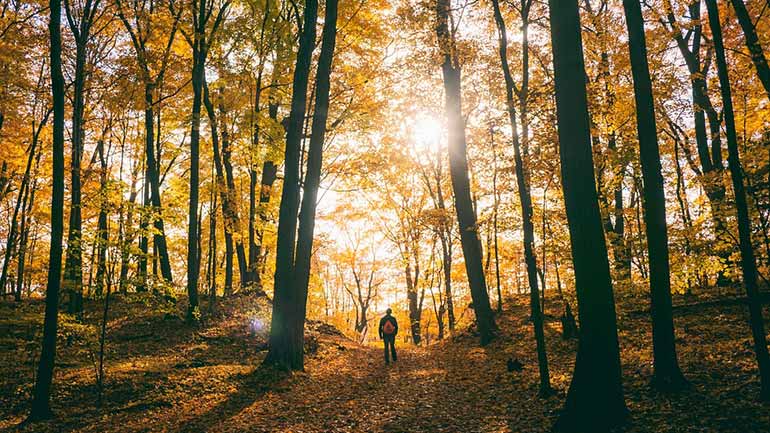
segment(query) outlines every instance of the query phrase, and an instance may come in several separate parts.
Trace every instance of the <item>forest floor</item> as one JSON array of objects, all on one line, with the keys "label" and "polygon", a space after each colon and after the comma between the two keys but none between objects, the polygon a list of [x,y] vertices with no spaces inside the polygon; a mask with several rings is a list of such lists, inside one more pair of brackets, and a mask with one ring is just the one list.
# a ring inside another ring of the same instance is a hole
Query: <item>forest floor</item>
[{"label": "forest floor", "polygon": [[[559,304],[550,299],[546,332],[552,384],[557,393],[549,398],[538,398],[538,371],[526,297],[511,298],[505,312],[498,317],[500,337],[486,348],[479,347],[471,329],[459,331],[451,338],[424,348],[398,341],[399,362],[384,366],[381,346],[363,346],[346,338],[332,327],[315,321],[309,325],[305,372],[288,375],[260,368],[270,307],[259,299],[239,295],[219,305],[220,316],[193,328],[181,322],[181,307],[145,296],[115,299],[108,330],[103,404],[99,407],[94,358],[98,351],[96,325],[101,315],[99,303],[89,304],[82,323],[64,317],[52,401],[56,418],[49,422],[20,427],[28,408],[42,316],[42,302],[0,303],[0,364],[4,370],[0,384],[0,431],[43,432],[548,432],[564,399],[573,366],[576,341],[560,339]],[[654,393],[647,384],[651,373],[650,324],[645,314],[633,311],[643,309],[642,300],[620,301],[619,318],[625,393],[631,416],[626,432],[770,432],[770,410],[757,402],[758,381],[744,304],[721,302],[677,310],[675,321],[680,362],[693,387],[672,397]],[[524,363],[521,372],[508,372],[505,362],[512,357]]]}]

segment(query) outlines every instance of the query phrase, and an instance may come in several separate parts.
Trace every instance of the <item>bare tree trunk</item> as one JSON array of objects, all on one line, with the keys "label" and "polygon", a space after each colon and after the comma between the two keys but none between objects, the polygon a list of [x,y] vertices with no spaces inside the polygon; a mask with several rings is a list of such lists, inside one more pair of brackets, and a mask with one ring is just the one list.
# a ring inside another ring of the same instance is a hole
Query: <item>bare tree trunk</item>
[{"label": "bare tree trunk", "polygon": [[483,271],[481,245],[478,234],[478,227],[474,211],[468,174],[464,118],[462,114],[461,87],[461,72],[456,60],[456,54],[452,36],[450,33],[449,18],[451,7],[449,0],[437,0],[436,5],[437,21],[436,32],[442,57],[442,70],[446,101],[446,111],[449,128],[449,150],[450,172],[454,193],[456,209],[465,263],[481,344],[486,345],[494,339],[497,329],[490,303]]},{"label": "bare tree trunk", "polygon": [[297,305],[300,301],[297,297],[294,282],[294,259],[296,248],[296,234],[300,195],[300,151],[302,136],[302,128],[307,106],[307,90],[313,50],[315,41],[318,6],[317,0],[306,0],[305,5],[302,32],[300,36],[292,87],[292,99],[286,137],[283,187],[280,205],[277,238],[273,309],[269,342],[269,351],[263,363],[284,369],[298,370],[303,368],[303,354],[302,329],[298,335],[294,325],[299,314]]},{"label": "bare tree trunk", "polygon": [[627,418],[627,410],[624,402],[615,311],[608,257],[597,199],[591,143],[579,12],[576,2],[567,0],[549,0],[561,168],[565,205],[570,233],[580,320],[580,338],[574,373],[563,410],[553,430],[575,432],[606,431],[624,423]]},{"label": "bare tree trunk", "polygon": [[770,401],[770,355],[768,351],[762,312],[762,306],[757,285],[757,272],[754,252],[751,241],[751,224],[743,181],[743,173],[740,160],[735,125],[730,84],[722,37],[722,33],[718,6],[715,0],[706,0],[716,56],[722,99],[728,146],[728,163],[733,185],[736,205],[739,234],[739,242],[741,253],[741,264],[748,300],[750,316],[750,322],[756,356],[760,374],[760,399],[764,401]]},{"label": "bare tree trunk", "polygon": [[638,0],[623,0],[629,39],[629,47],[635,95],[637,127],[640,151],[640,157],[644,186],[644,211],[650,268],[650,283],[653,336],[654,371],[652,383],[658,390],[675,391],[682,389],[687,383],[679,367],[676,352],[672,307],[665,192],[656,130],[653,92],[648,63],[642,11]]},{"label": "bare tree trunk", "polygon": [[62,268],[63,211],[64,203],[64,132],[65,100],[64,80],[61,62],[61,0],[50,0],[49,5],[50,18],[49,23],[52,93],[53,99],[53,160],[52,183],[51,226],[49,264],[42,346],[33,394],[29,421],[37,421],[51,417],[50,400],[50,393],[55,363],[58,314],[59,288]]},{"label": "bare tree trunk", "polygon": [[[297,312],[291,325],[295,339],[294,347],[300,350],[294,355],[300,359],[299,367],[303,366],[304,325],[306,316],[307,302],[318,191],[320,185],[323,153],[329,106],[330,78],[337,34],[337,0],[326,0],[321,50],[319,55],[316,76],[316,95],[307,159],[307,170],[304,180],[304,191],[299,216],[299,222],[296,259],[294,269],[295,273],[294,286],[297,302]],[[365,308],[362,308],[362,315],[365,315]]]},{"label": "bare tree trunk", "polygon": [[[492,0],[493,10],[498,31],[499,45],[499,55],[506,85],[506,106],[511,126],[516,177],[522,214],[523,234],[523,247],[529,283],[531,315],[537,348],[540,383],[539,394],[543,396],[550,395],[553,391],[550,385],[550,378],[543,326],[543,315],[540,305],[537,277],[537,265],[534,248],[534,236],[533,209],[527,174],[527,169],[524,165],[520,147],[514,98],[514,82],[508,65],[507,54],[507,33],[498,0]],[[522,17],[524,24],[528,23],[529,3],[525,1]]]},{"label": "bare tree trunk", "polygon": [[108,157],[105,152],[103,139],[96,145],[100,163],[100,211],[98,216],[97,257],[96,292],[99,297],[104,291],[106,283],[107,265],[107,248],[109,243],[108,220],[108,208],[109,204],[107,184],[108,178],[107,170],[108,168]]}]

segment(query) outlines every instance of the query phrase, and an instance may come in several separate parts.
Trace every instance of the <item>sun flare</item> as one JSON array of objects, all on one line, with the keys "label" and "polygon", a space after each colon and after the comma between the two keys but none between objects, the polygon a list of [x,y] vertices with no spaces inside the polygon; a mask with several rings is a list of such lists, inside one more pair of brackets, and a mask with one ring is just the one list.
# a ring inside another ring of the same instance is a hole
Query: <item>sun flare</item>
[{"label": "sun flare", "polygon": [[410,135],[416,147],[422,149],[436,149],[441,141],[443,130],[443,122],[437,117],[428,113],[420,113],[414,118],[410,128]]}]

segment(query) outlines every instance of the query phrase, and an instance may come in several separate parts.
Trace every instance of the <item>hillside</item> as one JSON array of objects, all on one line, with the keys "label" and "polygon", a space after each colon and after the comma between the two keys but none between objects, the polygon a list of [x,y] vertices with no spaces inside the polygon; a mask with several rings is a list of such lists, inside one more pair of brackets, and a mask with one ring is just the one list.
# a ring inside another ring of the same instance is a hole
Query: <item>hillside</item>
[{"label": "hillside", "polygon": [[[25,432],[516,432],[548,432],[563,401],[573,366],[576,341],[561,339],[557,311],[548,311],[546,333],[554,397],[537,398],[537,366],[525,297],[514,298],[499,319],[501,336],[487,347],[479,348],[472,330],[461,330],[451,338],[428,347],[412,347],[399,340],[399,362],[385,368],[380,347],[362,346],[341,335],[334,327],[318,322],[309,323],[306,371],[290,375],[260,368],[265,341],[264,323],[269,323],[269,308],[262,299],[239,295],[220,304],[218,316],[195,329],[183,324],[181,307],[146,296],[117,299],[108,332],[104,404],[98,408],[92,351],[99,304],[88,303],[83,326],[71,320],[63,322],[53,399],[57,420],[17,430]],[[649,323],[643,314],[622,313],[620,336],[627,402],[633,418],[627,432],[760,432],[770,426],[770,413],[755,400],[758,385],[743,305],[719,303],[677,310],[676,323],[681,366],[693,387],[678,395],[666,397],[652,392],[646,384],[651,372]],[[35,302],[18,305],[3,303],[0,309],[0,360],[6,368],[0,391],[0,428],[10,432],[24,417],[31,390],[36,341],[30,339],[39,332],[42,304]],[[522,371],[509,372],[505,364],[510,357],[523,363]]]}]

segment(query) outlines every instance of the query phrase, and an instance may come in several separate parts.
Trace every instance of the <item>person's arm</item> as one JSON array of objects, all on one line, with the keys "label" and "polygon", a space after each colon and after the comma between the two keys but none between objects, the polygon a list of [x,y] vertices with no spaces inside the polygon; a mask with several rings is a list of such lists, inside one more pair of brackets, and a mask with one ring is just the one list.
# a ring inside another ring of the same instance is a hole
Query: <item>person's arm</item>
[{"label": "person's arm", "polygon": [[394,336],[398,334],[398,323],[395,317],[393,317],[392,320],[395,328],[394,335]]},{"label": "person's arm", "polygon": [[384,319],[381,319],[380,321],[378,331],[380,340],[381,339],[383,339],[383,331]]}]

